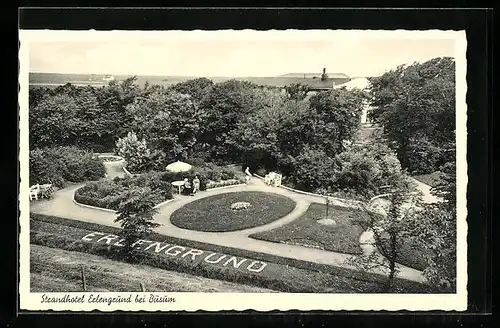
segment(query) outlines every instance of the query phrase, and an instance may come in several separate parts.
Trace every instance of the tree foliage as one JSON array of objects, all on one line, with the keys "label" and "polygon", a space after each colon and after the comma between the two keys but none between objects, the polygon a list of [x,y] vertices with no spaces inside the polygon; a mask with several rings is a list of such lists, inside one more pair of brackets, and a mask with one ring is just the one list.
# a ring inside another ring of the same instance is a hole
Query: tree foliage
[{"label": "tree foliage", "polygon": [[148,187],[132,190],[126,199],[120,203],[117,213],[118,215],[114,222],[119,222],[122,228],[120,234],[124,240],[123,243],[123,253],[128,261],[134,261],[137,257],[137,247],[134,247],[139,243],[139,239],[143,239],[153,231],[153,229],[159,226],[159,224],[154,222],[154,216],[158,211],[154,208],[155,204],[154,195]]},{"label": "tree foliage", "polygon": [[375,108],[371,113],[372,119],[383,126],[386,136],[392,143],[404,168],[416,173],[431,173],[438,169],[446,160],[442,158],[440,150],[446,149],[454,146],[455,130],[455,64],[452,58],[445,57],[432,59],[424,63],[418,63],[408,66],[401,66],[384,74],[380,77],[370,78],[370,85],[372,96],[372,104]]},{"label": "tree foliage", "polygon": [[382,293],[392,291],[394,285],[394,281],[399,272],[398,263],[402,256],[402,246],[409,238],[413,237],[412,224],[415,220],[417,216],[416,204],[419,203],[412,194],[412,190],[408,190],[407,177],[402,175],[397,179],[395,179],[392,187],[392,191],[389,196],[387,208],[379,207],[372,202],[362,206],[362,210],[368,214],[367,219],[358,222],[364,229],[373,233],[373,237],[377,247],[376,251],[350,259],[349,262],[364,269],[371,270],[381,270],[387,274],[387,280],[383,287]]},{"label": "tree foliage", "polygon": [[306,98],[307,94],[310,90],[310,88],[308,85],[297,83],[293,83],[285,87],[285,89],[289,98],[295,100],[302,100]]}]

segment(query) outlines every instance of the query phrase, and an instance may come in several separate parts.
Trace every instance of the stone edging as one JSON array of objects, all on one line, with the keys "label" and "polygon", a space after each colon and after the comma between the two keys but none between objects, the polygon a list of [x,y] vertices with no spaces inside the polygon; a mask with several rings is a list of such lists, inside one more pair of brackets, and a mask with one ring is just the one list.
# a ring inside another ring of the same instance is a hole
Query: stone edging
[{"label": "stone edging", "polygon": [[122,168],[126,175],[127,174],[128,176],[132,176],[132,174],[127,170],[125,166],[122,167]]},{"label": "stone edging", "polygon": [[175,200],[175,198],[173,198],[168,200],[167,200],[154,206],[153,208],[159,208],[159,207],[171,202]]},{"label": "stone edging", "polygon": [[119,160],[113,161],[108,161],[102,163],[104,164],[118,164],[125,163],[125,159],[120,156],[108,154],[98,154],[97,156],[98,158],[105,157],[111,157],[120,158]]},{"label": "stone edging", "polygon": [[80,203],[76,201],[74,197],[74,192],[73,195],[72,200],[76,205],[89,208],[103,211],[107,212],[116,213],[116,211],[115,210],[103,208],[89,205]]}]

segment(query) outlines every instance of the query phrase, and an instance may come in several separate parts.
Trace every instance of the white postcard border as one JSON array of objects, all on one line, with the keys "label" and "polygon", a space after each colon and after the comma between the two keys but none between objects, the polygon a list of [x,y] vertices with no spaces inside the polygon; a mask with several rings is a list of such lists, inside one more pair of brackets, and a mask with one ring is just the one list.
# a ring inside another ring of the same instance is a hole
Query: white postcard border
[{"label": "white postcard border", "polygon": [[[53,310],[88,311],[92,310],[111,311],[119,310],[130,311],[144,310],[148,311],[245,310],[269,311],[276,310],[415,310],[423,311],[434,310],[467,310],[467,209],[466,202],[467,180],[467,169],[466,152],[467,148],[466,61],[466,53],[467,43],[465,31],[442,31],[438,30],[418,31],[395,30],[391,31],[377,30],[315,30],[255,31],[251,30],[235,31],[231,30],[217,31],[74,31],[20,30],[19,116],[20,138],[20,148],[19,152],[20,168],[19,202],[20,206],[20,266],[19,297],[21,310]],[[451,38],[456,40],[456,114],[457,178],[457,294],[319,294],[277,293],[121,293],[94,293],[104,297],[129,296],[133,298],[152,294],[174,298],[176,302],[144,303],[114,303],[110,305],[103,303],[42,303],[42,294],[54,297],[89,295],[93,293],[30,293],[29,236],[29,200],[28,169],[29,165],[28,106],[29,66],[29,43],[33,41],[92,40],[103,40],[111,36],[116,40],[152,40],[163,37],[184,39],[188,38],[219,39],[261,39],[278,40],[307,38],[309,40],[331,38],[368,39],[389,38],[436,39]]]}]

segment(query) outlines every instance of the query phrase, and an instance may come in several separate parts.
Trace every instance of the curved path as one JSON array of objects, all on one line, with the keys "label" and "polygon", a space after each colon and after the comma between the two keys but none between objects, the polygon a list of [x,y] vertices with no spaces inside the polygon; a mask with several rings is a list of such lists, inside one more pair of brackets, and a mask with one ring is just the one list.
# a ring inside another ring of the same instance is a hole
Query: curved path
[{"label": "curved path", "polygon": [[[158,207],[158,213],[154,220],[162,225],[155,230],[159,234],[206,243],[258,252],[306,261],[358,270],[361,270],[348,262],[352,255],[294,245],[270,242],[249,238],[251,234],[276,228],[286,224],[300,217],[307,209],[312,202],[325,202],[323,197],[301,194],[278,187],[266,186],[262,180],[255,178],[247,185],[226,188],[214,189],[200,193],[194,196],[185,196],[175,195],[173,201]],[[298,204],[292,212],[280,219],[265,225],[238,231],[228,232],[205,232],[182,229],[175,226],[169,220],[172,213],[177,209],[188,203],[198,199],[218,194],[239,191],[252,191],[273,192],[290,198]],[[52,200],[35,202],[31,204],[31,212],[62,217],[109,226],[120,227],[114,220],[117,214],[107,211],[83,207],[74,203],[73,199],[74,191],[84,184],[77,184],[56,192]],[[398,277],[419,282],[425,282],[424,277],[420,271],[400,265]],[[385,274],[381,269],[373,269],[371,272]],[[346,206],[338,202],[332,202],[337,205]]]}]

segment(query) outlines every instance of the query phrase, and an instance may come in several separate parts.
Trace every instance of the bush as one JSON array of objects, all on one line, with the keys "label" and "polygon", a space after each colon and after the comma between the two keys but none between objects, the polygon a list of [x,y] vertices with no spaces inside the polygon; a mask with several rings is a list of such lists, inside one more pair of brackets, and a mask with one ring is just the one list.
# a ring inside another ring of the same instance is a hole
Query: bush
[{"label": "bush", "polygon": [[172,192],[172,187],[169,182],[162,180],[162,175],[157,172],[151,172],[149,173],[140,175],[133,177],[128,177],[122,178],[118,177],[112,180],[103,180],[90,183],[80,188],[75,191],[75,200],[80,203],[93,206],[110,209],[117,210],[122,202],[130,198],[130,194],[145,188],[151,189],[153,201],[157,204],[169,199],[173,199]]},{"label": "bush", "polygon": [[42,184],[51,183],[58,187],[62,187],[65,181],[74,182],[79,182],[99,179],[105,176],[105,168],[101,160],[97,158],[90,152],[74,147],[57,147],[53,148],[35,149],[30,151],[30,184]]},{"label": "bush", "polygon": [[145,139],[139,140],[137,136],[134,132],[129,132],[126,137],[118,139],[116,143],[116,147],[118,155],[122,157],[126,160],[129,170],[133,172],[141,172],[145,170],[150,163],[151,157],[152,155],[150,150],[147,146]]}]

